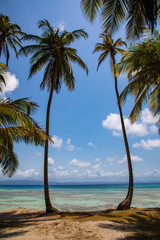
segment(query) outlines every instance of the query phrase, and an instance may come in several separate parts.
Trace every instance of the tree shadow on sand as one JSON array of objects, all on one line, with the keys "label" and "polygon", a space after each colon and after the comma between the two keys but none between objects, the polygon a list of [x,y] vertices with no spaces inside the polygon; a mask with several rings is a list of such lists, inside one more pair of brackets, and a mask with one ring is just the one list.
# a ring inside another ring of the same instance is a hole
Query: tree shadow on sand
[{"label": "tree shadow on sand", "polygon": [[142,211],[136,211],[135,213],[125,216],[125,211],[123,211],[124,213],[124,217],[121,213],[118,217],[118,213],[115,220],[111,215],[110,220],[117,223],[116,225],[111,223],[112,224],[99,224],[100,229],[101,228],[117,230],[130,233],[128,234],[130,235],[122,238],[118,238],[117,240],[133,240],[131,239],[140,240],[148,240],[152,239],[152,240],[156,239],[159,240],[160,238],[160,209],[146,209]]},{"label": "tree shadow on sand", "polygon": [[24,209],[18,209],[5,211],[0,213],[0,238],[7,239],[25,234],[28,230],[25,226],[35,226],[41,223],[46,222],[54,224],[58,224],[55,220],[64,219],[69,219],[69,220],[82,222],[87,221],[101,221],[101,223],[97,223],[100,228],[117,230],[128,233],[126,237],[120,238],[115,240],[133,240],[131,239],[140,240],[156,240],[160,240],[160,208],[147,209],[143,209],[134,208],[127,210],[119,211],[115,209],[108,209],[104,211],[84,212],[62,212],[59,214],[45,214],[44,211],[35,211]]},{"label": "tree shadow on sand", "polygon": [[57,220],[61,217],[58,215],[47,215],[43,213],[45,212],[39,211],[33,211],[31,210],[27,212],[27,210],[26,209],[24,213],[24,209],[22,209],[17,212],[17,210],[13,210],[5,212],[0,212],[0,238],[10,238],[25,234],[27,231],[26,229],[24,232],[23,228],[26,226],[35,226],[42,221],[50,221]]}]

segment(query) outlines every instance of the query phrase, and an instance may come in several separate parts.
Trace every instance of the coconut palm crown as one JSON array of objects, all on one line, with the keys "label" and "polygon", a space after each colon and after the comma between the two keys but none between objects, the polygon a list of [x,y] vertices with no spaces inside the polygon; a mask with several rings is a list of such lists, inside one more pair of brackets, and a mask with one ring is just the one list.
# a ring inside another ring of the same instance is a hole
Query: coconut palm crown
[{"label": "coconut palm crown", "polygon": [[102,52],[98,60],[98,64],[97,71],[101,64],[107,57],[109,54],[110,56],[111,65],[115,82],[115,89],[117,100],[118,107],[119,111],[122,130],[125,146],[127,158],[128,165],[129,179],[129,183],[128,192],[126,198],[118,205],[117,209],[121,210],[130,208],[131,203],[133,194],[133,175],[131,159],[128,141],[124,123],[123,115],[120,103],[120,99],[119,95],[118,88],[117,78],[115,70],[115,57],[117,53],[125,54],[124,53],[126,52],[119,47],[127,44],[119,38],[115,43],[111,37],[111,35],[105,32],[100,35],[101,36],[99,37],[103,39],[103,42],[101,43],[97,43],[95,48],[94,52]]},{"label": "coconut palm crown", "polygon": [[9,57],[10,59],[9,47],[11,47],[14,51],[16,55],[17,59],[18,57],[18,53],[16,48],[17,46],[21,48],[22,47],[21,43],[21,39],[20,39],[24,34],[21,30],[20,26],[16,24],[12,24],[10,21],[10,17],[2,14],[0,14],[0,58],[3,52],[6,58],[6,65],[8,68]]},{"label": "coconut palm crown", "polygon": [[138,119],[141,114],[144,104],[147,103],[151,112],[157,121],[158,128],[160,134],[160,36],[157,32],[153,37],[140,43],[135,44],[130,46],[121,60],[116,66],[117,73],[126,73],[129,81],[128,85],[125,87],[121,94],[121,102],[124,103],[128,95],[131,94],[135,97],[135,103],[129,117],[132,123],[134,123]]},{"label": "coconut palm crown", "polygon": [[85,16],[93,22],[98,12],[100,12],[102,22],[103,26],[103,29],[111,34],[118,30],[121,24],[125,21],[126,23],[126,34],[128,40],[132,40],[140,36],[144,29],[146,25],[153,30],[157,23],[157,15],[159,4],[159,0],[104,0],[81,0],[81,6]]},{"label": "coconut palm crown", "polygon": [[[31,65],[30,71],[29,78],[39,71],[44,67],[45,67],[43,79],[40,86],[41,89],[47,88],[49,92],[49,98],[47,107],[46,120],[46,134],[49,135],[49,121],[51,104],[54,90],[59,93],[61,85],[63,81],[69,90],[73,90],[75,86],[75,80],[71,64],[72,62],[77,64],[88,73],[88,69],[86,65],[82,60],[77,54],[77,50],[70,47],[71,43],[78,39],[82,37],[85,39],[87,38],[87,33],[82,29],[69,32],[65,31],[60,31],[60,29],[55,30],[50,24],[47,20],[42,20],[38,22],[38,27],[42,29],[43,32],[41,36],[29,35],[24,36],[22,40],[28,40],[36,43],[31,45],[23,47],[20,52],[25,51],[29,54],[33,54],[30,61]],[[58,210],[54,208],[51,203],[49,195],[48,182],[48,141],[47,139],[45,144],[44,161],[44,186],[45,194],[46,212],[57,212]]]}]

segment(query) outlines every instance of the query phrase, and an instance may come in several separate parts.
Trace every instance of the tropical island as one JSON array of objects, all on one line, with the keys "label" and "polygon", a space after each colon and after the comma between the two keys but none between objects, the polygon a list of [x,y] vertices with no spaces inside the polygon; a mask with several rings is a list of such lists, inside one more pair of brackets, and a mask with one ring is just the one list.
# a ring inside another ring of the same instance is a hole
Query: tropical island
[{"label": "tropical island", "polygon": [[[160,207],[159,158],[160,136],[160,36],[159,31],[160,8],[159,1],[105,1],[99,0],[93,1],[87,0],[64,2],[63,9],[58,1],[48,4],[32,2],[24,3],[18,8],[21,0],[16,0],[14,6],[7,0],[2,5],[2,11],[0,17],[0,151],[0,238],[5,239],[124,239],[159,239]],[[27,9],[30,14],[26,16]],[[55,9],[59,9],[55,14]]]}]

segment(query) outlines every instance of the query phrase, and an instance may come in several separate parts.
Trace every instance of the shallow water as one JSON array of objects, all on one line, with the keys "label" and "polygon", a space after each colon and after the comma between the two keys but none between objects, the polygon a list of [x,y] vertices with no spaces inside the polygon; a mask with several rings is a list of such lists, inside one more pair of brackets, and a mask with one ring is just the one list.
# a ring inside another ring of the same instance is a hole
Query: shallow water
[{"label": "shallow water", "polygon": [[[50,194],[51,200],[54,206],[60,210],[75,210],[79,211],[86,210],[102,210],[106,208],[111,208],[116,206],[125,198],[127,191],[127,185],[115,185],[75,185],[69,186],[65,185],[61,186],[54,186],[50,187]],[[45,209],[44,200],[43,190],[43,186],[0,186],[0,211],[10,209],[21,207],[25,208],[34,209]],[[134,186],[134,194],[132,203],[132,207],[160,207],[160,184],[138,184]]]}]

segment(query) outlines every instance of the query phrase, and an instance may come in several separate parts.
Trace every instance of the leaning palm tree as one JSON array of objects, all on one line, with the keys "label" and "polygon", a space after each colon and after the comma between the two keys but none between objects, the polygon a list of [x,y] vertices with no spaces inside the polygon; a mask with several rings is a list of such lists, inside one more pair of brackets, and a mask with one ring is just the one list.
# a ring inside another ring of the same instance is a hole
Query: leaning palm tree
[{"label": "leaning palm tree", "polygon": [[22,47],[21,42],[21,41],[20,37],[25,34],[21,31],[21,30],[20,26],[16,24],[12,24],[10,21],[10,17],[2,14],[0,16],[0,58],[2,54],[2,51],[5,55],[6,59],[6,66],[8,66],[9,56],[10,58],[9,47],[11,47],[14,51],[15,52],[17,59],[18,57],[18,53],[16,47],[17,46]]},{"label": "leaning palm tree", "polygon": [[120,25],[126,21],[126,34],[128,40],[132,40],[141,35],[146,25],[153,30],[156,25],[157,21],[157,17],[159,4],[159,0],[104,0],[81,0],[82,9],[86,17],[93,21],[100,10],[101,19],[103,25],[103,29],[111,34],[119,29]]},{"label": "leaning palm tree", "polygon": [[[33,56],[31,58],[31,67],[30,71],[29,78],[31,77],[41,69],[45,67],[44,75],[40,87],[43,90],[46,86],[49,92],[50,91],[48,103],[47,107],[46,120],[46,134],[49,135],[49,121],[51,104],[54,90],[57,94],[60,90],[62,82],[65,83],[69,90],[73,90],[75,85],[75,80],[72,69],[71,62],[77,63],[81,67],[88,73],[88,69],[86,65],[77,54],[76,49],[70,47],[70,44],[77,39],[82,37],[87,39],[87,33],[82,30],[76,30],[72,32],[62,31],[58,30],[54,30],[50,24],[47,20],[39,21],[38,25],[43,31],[42,36],[28,35],[23,37],[23,40],[31,40],[36,42],[35,44],[24,47],[22,50],[29,54],[33,52]],[[45,143],[44,162],[44,180],[46,212],[57,212],[57,209],[53,208],[50,200],[48,184],[48,139]]]},{"label": "leaning palm tree", "polygon": [[11,177],[14,173],[18,167],[18,158],[14,150],[14,142],[20,142],[31,143],[37,145],[44,145],[46,139],[50,139],[46,134],[33,119],[28,115],[36,109],[38,105],[36,103],[32,102],[27,98],[22,98],[24,99],[19,99],[15,101],[11,101],[10,99],[0,99],[0,164],[2,167],[2,173]]},{"label": "leaning palm tree", "polygon": [[126,209],[130,208],[131,203],[133,194],[133,176],[131,159],[130,154],[129,146],[127,138],[122,111],[120,103],[119,93],[118,91],[117,78],[115,70],[115,55],[118,53],[124,54],[125,51],[119,48],[119,46],[124,45],[126,45],[126,43],[119,38],[114,44],[113,40],[110,34],[106,33],[103,33],[99,36],[104,39],[102,43],[97,43],[95,48],[94,53],[97,52],[101,52],[103,53],[99,56],[97,71],[101,64],[106,58],[109,54],[110,56],[110,60],[114,77],[115,83],[115,89],[119,111],[122,129],[123,136],[124,140],[127,157],[128,164],[129,178],[129,183],[128,192],[126,197],[125,200],[118,205],[117,209],[121,210],[122,209]]},{"label": "leaning palm tree", "polygon": [[132,123],[134,123],[140,115],[144,104],[148,102],[149,108],[153,116],[157,120],[157,124],[159,128],[159,134],[160,132],[160,35],[157,33],[155,33],[155,37],[134,45],[130,46],[121,60],[121,62],[117,64],[116,69],[118,73],[126,73],[129,81],[128,85],[125,87],[121,94],[121,102],[123,103],[128,95],[131,94],[135,97],[135,104],[131,112],[129,117]]}]

